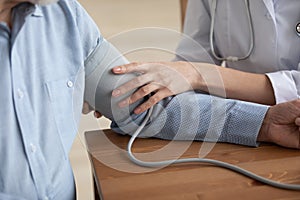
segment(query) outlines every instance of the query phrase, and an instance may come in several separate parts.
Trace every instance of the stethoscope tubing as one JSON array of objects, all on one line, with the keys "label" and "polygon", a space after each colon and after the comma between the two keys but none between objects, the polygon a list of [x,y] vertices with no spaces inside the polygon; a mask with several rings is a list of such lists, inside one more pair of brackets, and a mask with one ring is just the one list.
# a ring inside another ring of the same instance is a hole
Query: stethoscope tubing
[{"label": "stethoscope tubing", "polygon": [[211,16],[210,35],[210,46],[212,54],[215,58],[216,59],[220,61],[229,61],[233,62],[247,59],[248,58],[249,58],[254,48],[254,35],[253,24],[251,15],[250,10],[249,0],[244,0],[247,12],[248,22],[251,35],[250,38],[250,46],[248,51],[246,55],[242,57],[234,56],[221,57],[216,54],[214,44],[214,34],[215,20],[216,12],[217,0],[212,0],[211,9]]}]

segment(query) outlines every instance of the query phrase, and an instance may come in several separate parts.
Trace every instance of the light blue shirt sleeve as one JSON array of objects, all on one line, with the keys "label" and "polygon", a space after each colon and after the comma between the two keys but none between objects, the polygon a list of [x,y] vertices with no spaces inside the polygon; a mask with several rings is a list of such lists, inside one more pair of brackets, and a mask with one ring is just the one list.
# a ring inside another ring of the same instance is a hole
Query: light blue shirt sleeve
[{"label": "light blue shirt sleeve", "polygon": [[[268,107],[262,105],[240,101],[221,98],[199,93],[191,92],[187,92],[175,96],[164,99],[154,106],[154,109],[149,121],[142,132],[141,137],[154,137],[171,140],[195,140],[213,142],[225,142],[251,146],[258,146],[257,137]],[[112,129],[117,132],[125,134],[132,134],[142,122],[147,112],[139,115],[132,114],[131,117],[123,121],[112,124]]]}]

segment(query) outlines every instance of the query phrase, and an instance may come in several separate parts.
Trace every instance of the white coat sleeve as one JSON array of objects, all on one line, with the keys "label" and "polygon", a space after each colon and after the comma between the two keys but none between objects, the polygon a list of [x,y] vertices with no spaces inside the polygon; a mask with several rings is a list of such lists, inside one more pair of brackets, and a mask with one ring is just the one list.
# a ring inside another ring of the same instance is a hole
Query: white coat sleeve
[{"label": "white coat sleeve", "polygon": [[292,70],[288,71],[288,70],[284,71],[281,71],[269,73],[267,73],[267,75],[272,85],[276,101],[276,104],[293,100],[298,99],[300,94],[300,71]]}]

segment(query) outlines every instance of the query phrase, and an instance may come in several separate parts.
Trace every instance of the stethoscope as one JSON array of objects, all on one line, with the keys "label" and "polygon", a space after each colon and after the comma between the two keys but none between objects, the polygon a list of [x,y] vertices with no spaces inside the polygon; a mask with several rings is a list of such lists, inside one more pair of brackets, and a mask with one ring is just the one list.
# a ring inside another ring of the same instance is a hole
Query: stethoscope
[{"label": "stethoscope", "polygon": [[[215,51],[214,46],[214,30],[215,20],[216,10],[217,0],[212,0],[211,9],[211,17],[210,36],[210,46],[212,54],[217,60],[222,61],[229,61],[233,62],[248,59],[251,54],[254,48],[254,33],[252,19],[250,12],[249,0],[244,0],[247,13],[249,27],[251,35],[250,38],[250,46],[248,51],[246,55],[242,57],[233,56],[223,57],[218,56]],[[300,22],[298,22],[295,29],[298,36],[300,37]]]}]

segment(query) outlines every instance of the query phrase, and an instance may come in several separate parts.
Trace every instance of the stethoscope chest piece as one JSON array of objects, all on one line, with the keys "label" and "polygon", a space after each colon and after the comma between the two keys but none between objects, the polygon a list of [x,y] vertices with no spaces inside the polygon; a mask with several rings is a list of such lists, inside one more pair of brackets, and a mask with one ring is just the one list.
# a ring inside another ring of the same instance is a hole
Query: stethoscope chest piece
[{"label": "stethoscope chest piece", "polygon": [[298,22],[296,26],[296,32],[299,37],[300,37],[300,22]]}]

